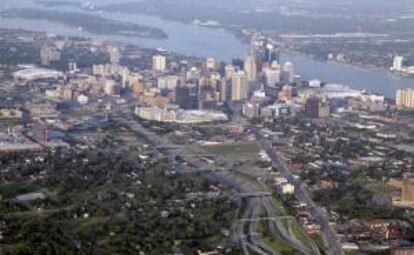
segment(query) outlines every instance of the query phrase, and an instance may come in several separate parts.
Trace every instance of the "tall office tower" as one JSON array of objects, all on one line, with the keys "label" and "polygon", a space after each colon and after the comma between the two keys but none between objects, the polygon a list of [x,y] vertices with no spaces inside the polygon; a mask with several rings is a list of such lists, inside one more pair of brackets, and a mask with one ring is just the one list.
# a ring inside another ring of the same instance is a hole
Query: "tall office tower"
[{"label": "tall office tower", "polygon": [[293,83],[295,74],[294,70],[294,66],[291,62],[287,62],[283,65],[282,69],[282,73],[281,78],[282,78],[282,82],[287,83]]},{"label": "tall office tower", "polygon": [[219,93],[219,101],[223,102],[227,101],[228,90],[227,81],[228,80],[222,79],[221,81],[217,83],[217,90]]},{"label": "tall office tower", "polygon": [[167,75],[169,76],[164,76],[158,77],[157,82],[157,86],[159,89],[166,90],[174,90],[179,84],[179,77],[175,75]]},{"label": "tall office tower", "polygon": [[232,79],[232,77],[236,70],[235,66],[231,64],[229,64],[225,66],[225,78],[230,79]]},{"label": "tall office tower", "polygon": [[255,57],[253,54],[248,54],[245,59],[244,64],[244,70],[246,74],[248,81],[252,81],[256,80],[257,70],[257,65]]},{"label": "tall office tower", "polygon": [[51,47],[42,47],[40,51],[40,53],[41,65],[45,66],[49,66],[50,65],[52,61],[57,61],[61,59],[61,54],[59,50],[55,48]]},{"label": "tall office tower", "polygon": [[276,68],[268,68],[270,67],[266,68],[263,71],[265,78],[266,86],[272,87],[276,87],[277,84],[280,83],[280,69]]},{"label": "tall office tower", "polygon": [[191,99],[191,90],[189,87],[185,86],[179,86],[175,88],[175,103],[184,109],[190,109],[191,107],[190,101]]},{"label": "tall office tower", "polygon": [[328,102],[325,102],[317,98],[310,98],[306,101],[305,108],[305,112],[307,116],[307,117],[314,118],[322,118],[329,117],[330,113],[330,109],[329,104]]},{"label": "tall office tower", "polygon": [[160,71],[165,71],[166,69],[166,57],[161,55],[156,55],[152,57],[153,70]]},{"label": "tall office tower", "polygon": [[130,73],[129,69],[125,67],[126,68],[122,68],[121,74],[122,82],[122,88],[125,88],[130,85]]},{"label": "tall office tower", "polygon": [[267,43],[265,51],[265,61],[269,63],[271,63],[275,61],[278,62],[280,62],[280,56],[279,49],[274,46],[273,44]]},{"label": "tall office tower", "polygon": [[197,86],[193,85],[180,85],[175,88],[175,103],[184,109],[194,109],[198,108],[198,90]]},{"label": "tall office tower", "polygon": [[114,65],[118,65],[120,61],[120,52],[119,47],[115,46],[110,46],[108,49],[109,54],[110,58],[110,63]]},{"label": "tall office tower", "polygon": [[265,53],[265,59],[264,59],[265,61],[270,63],[270,62],[274,61],[272,59],[272,54],[274,50],[274,46],[273,45],[268,43],[266,46]]},{"label": "tall office tower", "polygon": [[207,58],[205,64],[206,69],[215,70],[217,69],[217,64],[214,58]]},{"label": "tall office tower", "polygon": [[391,69],[391,70],[395,71],[399,71],[402,70],[403,66],[404,57],[402,56],[397,56],[399,55],[395,56],[393,61],[393,65]]},{"label": "tall office tower", "polygon": [[246,73],[243,71],[239,71],[235,73],[234,73],[232,78],[231,99],[234,101],[239,101],[243,100],[248,99],[249,89],[249,84]]},{"label": "tall office tower", "polygon": [[414,89],[406,88],[408,89],[401,89],[397,90],[396,99],[396,104],[398,107],[402,107],[414,109]]}]

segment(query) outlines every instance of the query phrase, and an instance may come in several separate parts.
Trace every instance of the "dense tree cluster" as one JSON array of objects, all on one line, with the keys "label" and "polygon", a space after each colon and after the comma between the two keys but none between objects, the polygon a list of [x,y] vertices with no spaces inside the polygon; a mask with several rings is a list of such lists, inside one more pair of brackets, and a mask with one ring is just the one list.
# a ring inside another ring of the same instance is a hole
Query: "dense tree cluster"
[{"label": "dense tree cluster", "polygon": [[[212,192],[210,181],[198,175],[182,175],[177,173],[166,160],[158,159],[142,161],[134,152],[107,148],[82,151],[70,150],[58,151],[44,155],[22,154],[1,156],[0,165],[8,170],[1,174],[0,227],[3,238],[0,242],[4,254],[181,254],[196,254],[198,250],[215,250],[218,244],[228,249],[228,253],[238,254],[236,250],[224,234],[230,227],[231,220],[234,216],[235,206],[227,197],[220,193]],[[20,203],[15,196],[32,192],[40,192],[46,195],[46,199]]]}]

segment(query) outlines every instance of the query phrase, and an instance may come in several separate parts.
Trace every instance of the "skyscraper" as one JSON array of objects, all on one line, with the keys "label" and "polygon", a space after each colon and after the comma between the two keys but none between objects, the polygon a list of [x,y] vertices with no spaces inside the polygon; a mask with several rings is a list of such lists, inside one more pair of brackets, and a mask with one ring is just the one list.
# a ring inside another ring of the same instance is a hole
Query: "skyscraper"
[{"label": "skyscraper", "polygon": [[287,62],[283,65],[282,70],[282,82],[289,83],[293,83],[295,74],[294,67],[294,66],[291,62]]},{"label": "skyscraper", "polygon": [[272,87],[276,87],[276,86],[280,81],[280,70],[277,68],[265,68],[263,71],[265,78],[266,85]]},{"label": "skyscraper", "polygon": [[280,62],[280,56],[279,51],[273,44],[267,43],[265,51],[265,57],[264,61],[270,63],[274,61]]},{"label": "skyscraper", "polygon": [[227,100],[228,91],[226,90],[228,90],[227,81],[223,79],[224,80],[222,80],[218,83],[218,87],[217,89],[219,92],[219,97],[220,95],[219,101],[224,102]]},{"label": "skyscraper", "polygon": [[232,79],[231,99],[234,101],[239,101],[244,100],[248,98],[249,90],[249,85],[247,77],[245,72],[243,71],[239,71],[235,73],[234,72]]},{"label": "skyscraper", "polygon": [[232,79],[232,77],[236,70],[235,66],[231,64],[229,64],[225,66],[225,78],[230,79]]},{"label": "skyscraper", "polygon": [[153,70],[160,71],[165,71],[166,67],[166,57],[162,55],[154,55],[152,59]]},{"label": "skyscraper", "polygon": [[401,89],[397,90],[396,99],[396,105],[400,107],[404,107],[414,109],[414,89],[406,88],[408,89]]},{"label": "skyscraper", "polygon": [[307,116],[307,117],[314,118],[322,118],[329,117],[330,113],[330,108],[328,103],[321,100],[317,98],[310,98],[306,101],[305,108],[305,112]]},{"label": "skyscraper", "polygon": [[110,59],[111,64],[115,65],[119,64],[120,60],[120,54],[119,47],[115,46],[111,46],[108,48]]},{"label": "skyscraper", "polygon": [[246,74],[248,81],[252,81],[256,80],[257,70],[257,66],[255,56],[252,54],[248,54],[245,59],[244,64],[244,70]]},{"label": "skyscraper", "polygon": [[206,69],[215,70],[217,68],[217,64],[214,58],[207,58],[205,64]]}]

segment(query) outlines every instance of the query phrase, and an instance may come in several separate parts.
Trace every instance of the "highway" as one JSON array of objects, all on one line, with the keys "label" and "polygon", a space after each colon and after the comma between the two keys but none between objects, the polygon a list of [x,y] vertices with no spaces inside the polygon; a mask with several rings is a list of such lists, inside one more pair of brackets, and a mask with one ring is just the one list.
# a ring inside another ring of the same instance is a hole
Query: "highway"
[{"label": "highway", "polygon": [[[262,242],[259,231],[259,223],[264,222],[273,237],[281,241],[301,254],[312,255],[320,255],[319,247],[310,239],[308,245],[304,244],[292,233],[291,226],[288,228],[281,222],[286,219],[290,223],[294,222],[295,218],[291,216],[281,215],[275,207],[271,199],[259,184],[252,181],[246,181],[234,175],[230,172],[213,172],[209,175],[214,175],[214,179],[218,180],[241,193],[246,192],[253,194],[264,194],[261,196],[253,196],[243,197],[241,202],[245,206],[239,206],[244,209],[244,213],[239,219],[235,228],[236,240],[244,247],[252,250],[256,253],[259,248],[262,252],[259,254],[279,254]],[[248,229],[247,233],[241,230],[246,230],[246,226]],[[245,252],[244,254],[250,254]]]},{"label": "highway", "polygon": [[306,204],[309,209],[312,216],[321,227],[321,232],[326,248],[330,255],[344,255],[341,244],[337,235],[334,229],[330,226],[329,221],[329,217],[325,211],[325,210],[317,206],[310,196],[305,186],[300,179],[296,179],[291,172],[282,157],[278,152],[273,149],[272,145],[268,143],[266,138],[261,134],[260,129],[253,127],[252,130],[255,133],[257,140],[260,144],[265,150],[271,159],[274,168],[278,170],[295,188],[295,195],[297,199],[300,203]]},{"label": "highway", "polygon": [[[252,181],[248,181],[233,174],[229,171],[206,171],[205,175],[210,178],[218,181],[223,184],[232,188],[238,192],[238,197],[243,205],[243,211],[234,228],[234,237],[240,245],[245,255],[253,254],[272,255],[281,255],[264,243],[259,232],[261,220],[255,220],[261,218],[263,214],[270,218],[283,217],[287,215],[280,215],[271,201],[269,192],[256,182]],[[111,116],[110,119],[126,127],[142,136],[151,144],[156,148],[172,148],[174,149],[158,150],[175,162],[175,157],[185,152],[185,148],[177,150],[168,138],[154,134],[153,132],[144,127],[130,116],[130,109],[127,107],[117,109]],[[286,229],[284,225],[278,220],[264,220],[266,225],[275,239],[278,239],[302,254],[311,255],[320,255],[319,250],[313,248],[317,246],[312,244],[311,248],[298,240],[289,229]],[[185,173],[192,172],[197,172],[197,169],[210,169],[213,167],[199,158],[193,158],[185,157],[189,167],[179,166]],[[192,169],[185,169],[190,167]]]}]

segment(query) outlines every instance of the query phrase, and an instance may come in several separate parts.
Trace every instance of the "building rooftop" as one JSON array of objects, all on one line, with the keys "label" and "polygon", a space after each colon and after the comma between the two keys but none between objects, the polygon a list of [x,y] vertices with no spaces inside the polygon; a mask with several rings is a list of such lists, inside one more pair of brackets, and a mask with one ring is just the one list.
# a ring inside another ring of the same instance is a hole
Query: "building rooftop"
[{"label": "building rooftop", "polygon": [[63,76],[63,73],[58,71],[49,69],[32,66],[22,66],[25,68],[23,69],[15,72],[13,75],[14,78],[17,79],[29,81],[32,80],[43,79],[52,78],[56,79]]}]

